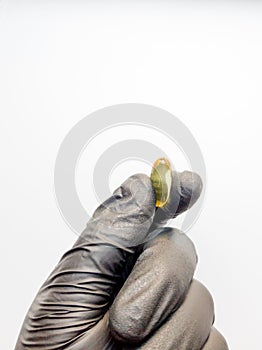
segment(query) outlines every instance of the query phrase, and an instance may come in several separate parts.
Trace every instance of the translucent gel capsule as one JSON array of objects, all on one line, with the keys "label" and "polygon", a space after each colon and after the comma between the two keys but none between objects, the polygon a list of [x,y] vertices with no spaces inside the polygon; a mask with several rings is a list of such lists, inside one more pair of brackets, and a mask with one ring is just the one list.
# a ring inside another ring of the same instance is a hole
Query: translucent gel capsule
[{"label": "translucent gel capsule", "polygon": [[150,178],[156,194],[156,207],[162,207],[167,203],[170,193],[172,181],[172,168],[170,163],[168,159],[164,158],[159,158],[154,162]]}]

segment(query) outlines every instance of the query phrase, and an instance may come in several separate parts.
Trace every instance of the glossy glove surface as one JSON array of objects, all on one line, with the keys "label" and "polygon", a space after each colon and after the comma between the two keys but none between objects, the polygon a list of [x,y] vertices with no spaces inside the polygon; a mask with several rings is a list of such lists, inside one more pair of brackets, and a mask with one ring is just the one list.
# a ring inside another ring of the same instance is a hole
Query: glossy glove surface
[{"label": "glossy glove surface", "polygon": [[179,173],[173,172],[173,185],[169,202],[162,208],[155,208],[155,194],[149,177],[143,174],[137,174],[130,177],[115,191],[113,195],[98,207],[79,238],[71,249],[65,253],[60,261],[38,292],[25,318],[15,350],[37,349],[52,350],[58,349],[75,350],[131,349],[224,350],[228,349],[225,339],[212,327],[214,316],[213,301],[207,289],[193,278],[197,260],[196,252],[192,242],[185,234],[174,228],[163,227],[169,219],[174,217],[191,207],[200,195],[202,187],[201,179],[195,174],[188,172]]}]

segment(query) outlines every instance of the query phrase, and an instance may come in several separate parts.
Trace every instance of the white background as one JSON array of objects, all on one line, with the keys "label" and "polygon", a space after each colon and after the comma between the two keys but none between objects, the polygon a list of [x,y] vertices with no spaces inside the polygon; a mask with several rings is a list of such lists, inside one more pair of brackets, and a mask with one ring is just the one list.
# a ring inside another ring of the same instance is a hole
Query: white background
[{"label": "white background", "polygon": [[[56,204],[53,188],[53,173],[56,156],[60,145],[67,132],[82,118],[92,111],[108,105],[129,102],[147,103],[166,109],[181,119],[193,133],[201,148],[205,158],[208,179],[206,200],[200,218],[189,233],[197,248],[199,259],[196,275],[209,289],[214,297],[216,310],[216,327],[224,334],[231,348],[237,350],[261,350],[261,232],[261,184],[262,174],[261,170],[262,64],[262,3],[258,1],[194,1],[17,1],[0,1],[0,124],[1,174],[0,191],[1,209],[1,326],[0,349],[13,349],[22,322],[36,292],[65,250],[73,244],[76,237],[62,219]],[[83,177],[81,173],[82,161],[78,178],[78,191],[84,193]],[[115,181],[120,174],[116,168]],[[137,163],[132,169],[139,168]],[[88,156],[94,160],[92,153]]]}]

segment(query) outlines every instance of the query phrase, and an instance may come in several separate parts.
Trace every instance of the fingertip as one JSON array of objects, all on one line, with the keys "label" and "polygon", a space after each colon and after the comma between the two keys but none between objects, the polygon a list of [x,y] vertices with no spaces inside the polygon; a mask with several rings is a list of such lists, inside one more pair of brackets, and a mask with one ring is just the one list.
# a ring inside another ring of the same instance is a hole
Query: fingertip
[{"label": "fingertip", "polygon": [[180,173],[178,173],[178,184],[180,197],[178,206],[172,210],[173,212],[173,218],[178,216],[179,215],[192,207],[197,201],[201,195],[203,187],[203,183],[201,178],[197,173],[189,171],[184,171]]},{"label": "fingertip", "polygon": [[183,171],[183,172],[179,174],[180,183],[181,187],[181,192],[182,196],[188,203],[188,208],[192,207],[196,201],[197,201],[200,196],[202,192],[203,187],[203,183],[201,178],[197,173],[189,171]]}]

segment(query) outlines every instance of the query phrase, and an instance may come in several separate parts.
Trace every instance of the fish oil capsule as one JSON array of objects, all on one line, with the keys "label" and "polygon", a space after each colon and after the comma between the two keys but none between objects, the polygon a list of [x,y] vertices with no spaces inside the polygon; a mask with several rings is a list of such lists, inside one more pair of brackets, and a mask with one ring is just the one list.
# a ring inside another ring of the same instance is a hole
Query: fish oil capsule
[{"label": "fish oil capsule", "polygon": [[159,158],[154,162],[150,178],[156,194],[156,207],[163,207],[167,202],[169,198],[172,182],[172,168],[170,163],[168,159],[166,158]]}]

